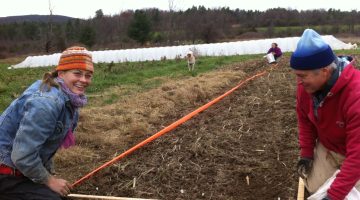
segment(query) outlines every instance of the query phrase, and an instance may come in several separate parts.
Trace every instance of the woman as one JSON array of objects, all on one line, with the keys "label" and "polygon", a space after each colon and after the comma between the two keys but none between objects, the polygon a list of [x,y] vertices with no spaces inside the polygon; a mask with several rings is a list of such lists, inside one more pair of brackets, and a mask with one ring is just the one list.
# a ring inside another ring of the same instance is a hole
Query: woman
[{"label": "woman", "polygon": [[271,47],[268,51],[267,54],[272,53],[274,57],[275,61],[279,60],[278,59],[282,54],[282,52],[280,48],[279,48],[277,43],[272,43]]},{"label": "woman", "polygon": [[94,70],[91,54],[84,47],[70,47],[63,52],[60,58],[59,64],[54,71],[45,74],[42,81],[38,80],[25,90],[21,96],[12,102],[10,106],[1,114],[0,119],[0,199],[20,199],[33,200],[52,199],[59,200],[70,193],[70,185],[66,180],[53,176],[52,159],[57,150],[61,147],[65,148],[74,145],[74,137],[73,133],[78,121],[78,108],[82,107],[88,102],[84,92],[91,82]]}]

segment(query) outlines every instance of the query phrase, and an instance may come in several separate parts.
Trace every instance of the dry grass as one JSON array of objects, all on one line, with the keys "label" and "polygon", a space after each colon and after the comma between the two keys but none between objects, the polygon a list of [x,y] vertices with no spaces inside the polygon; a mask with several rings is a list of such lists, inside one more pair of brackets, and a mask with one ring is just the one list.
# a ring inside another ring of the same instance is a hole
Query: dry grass
[{"label": "dry grass", "polygon": [[[220,71],[207,73],[207,74],[176,81],[168,79],[161,87],[140,93],[134,93],[123,97],[117,102],[113,104],[104,106],[85,108],[81,110],[79,126],[76,131],[77,143],[80,147],[75,147],[67,151],[62,151],[56,155],[56,160],[62,174],[67,174],[66,170],[74,170],[78,174],[83,174],[88,172],[107,160],[124,151],[146,137],[154,133],[170,123],[168,116],[174,116],[179,118],[184,115],[213,98],[218,94],[233,86],[229,84],[237,80],[241,80],[245,74],[240,70],[226,69]],[[122,93],[124,88],[115,87],[111,89],[111,93],[118,91]],[[67,175],[68,180],[74,180],[74,173]]]},{"label": "dry grass", "polygon": [[338,39],[346,43],[350,43],[353,44],[357,43],[355,44],[360,45],[360,37],[350,36],[352,37],[338,37]]},{"label": "dry grass", "polygon": [[[83,109],[81,113],[81,118],[78,131],[80,132],[79,137],[80,142],[83,138],[81,132],[85,132],[95,134],[100,132],[105,134],[107,137],[100,140],[111,142],[116,141],[116,137],[138,134],[144,134],[152,129],[152,124],[159,121],[157,119],[166,117],[168,113],[172,112],[182,106],[186,106],[195,107],[202,104],[209,99],[213,94],[217,93],[230,82],[234,79],[239,79],[244,74],[240,71],[222,71],[224,72],[211,73],[195,78],[193,77],[185,80],[173,81],[168,81],[162,87],[145,92],[131,95],[123,98],[118,102],[114,104],[101,107],[95,107]],[[105,139],[108,137],[113,139]]]},{"label": "dry grass", "polygon": [[23,61],[26,57],[27,56],[20,56],[18,57],[13,57],[4,59],[0,59],[0,64],[11,64],[9,65],[17,64]]}]

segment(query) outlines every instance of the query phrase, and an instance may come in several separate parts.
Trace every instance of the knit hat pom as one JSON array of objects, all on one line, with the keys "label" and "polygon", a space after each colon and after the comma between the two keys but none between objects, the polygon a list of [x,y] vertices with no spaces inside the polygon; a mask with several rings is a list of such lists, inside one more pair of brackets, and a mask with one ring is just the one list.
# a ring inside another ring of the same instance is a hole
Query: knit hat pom
[{"label": "knit hat pom", "polygon": [[327,66],[334,61],[336,57],[333,52],[331,48],[321,37],[318,33],[311,29],[306,29],[300,39],[294,52],[291,57],[290,64],[291,68],[299,70],[309,70],[322,68]]},{"label": "knit hat pom", "polygon": [[93,72],[94,72],[94,69],[92,60],[92,56],[91,54],[86,48],[77,46],[67,48],[65,51],[63,51],[59,61],[58,67],[57,65],[56,69],[57,71],[61,71],[75,69],[87,70]]}]

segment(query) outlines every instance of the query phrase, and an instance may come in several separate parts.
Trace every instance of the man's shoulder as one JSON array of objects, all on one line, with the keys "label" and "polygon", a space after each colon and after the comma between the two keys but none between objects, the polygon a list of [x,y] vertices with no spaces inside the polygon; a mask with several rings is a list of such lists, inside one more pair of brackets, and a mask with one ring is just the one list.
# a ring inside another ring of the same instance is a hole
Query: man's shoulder
[{"label": "man's shoulder", "polygon": [[[356,67],[350,64],[348,65],[344,71],[345,74],[344,75],[348,76],[348,80],[345,87],[343,88],[343,92],[345,92],[346,99],[351,101],[355,99],[360,99],[360,70],[355,68]],[[346,70],[348,71],[345,71]]]},{"label": "man's shoulder", "polygon": [[349,84],[351,84],[353,88],[354,87],[360,87],[360,70],[355,67],[356,66],[351,63],[349,64],[348,64],[344,70],[345,75],[348,76],[349,80]]}]

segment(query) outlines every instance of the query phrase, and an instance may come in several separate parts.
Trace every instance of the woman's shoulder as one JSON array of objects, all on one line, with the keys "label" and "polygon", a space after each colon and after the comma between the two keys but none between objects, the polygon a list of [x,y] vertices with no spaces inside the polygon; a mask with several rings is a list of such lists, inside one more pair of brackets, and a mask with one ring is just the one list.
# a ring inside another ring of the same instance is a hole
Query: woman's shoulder
[{"label": "woman's shoulder", "polygon": [[28,88],[24,93],[24,95],[29,96],[29,99],[48,99],[53,102],[59,104],[64,104],[66,100],[66,95],[58,88],[53,86],[49,88],[43,85],[41,80],[38,80],[28,87]]}]

